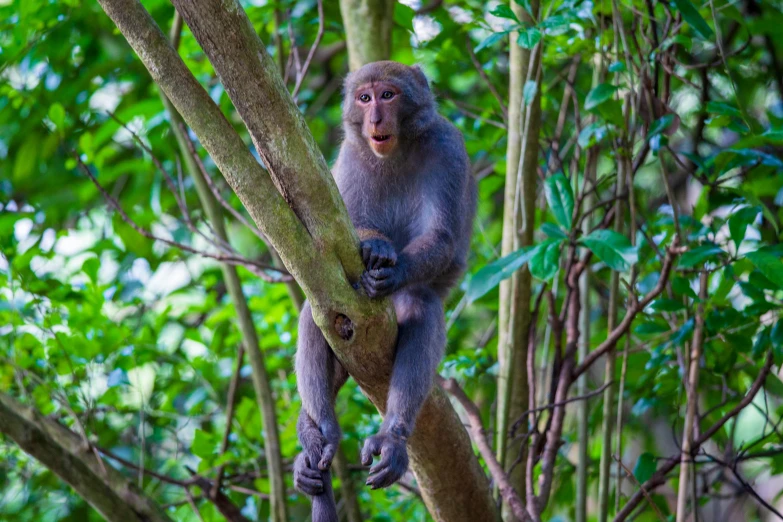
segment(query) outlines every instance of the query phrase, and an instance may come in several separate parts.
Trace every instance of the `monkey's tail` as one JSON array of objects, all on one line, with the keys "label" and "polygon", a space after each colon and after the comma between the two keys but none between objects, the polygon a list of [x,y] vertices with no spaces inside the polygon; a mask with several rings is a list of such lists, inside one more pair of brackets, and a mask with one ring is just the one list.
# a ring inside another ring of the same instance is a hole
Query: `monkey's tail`
[{"label": "monkey's tail", "polygon": [[321,473],[324,486],[324,492],[320,495],[311,497],[312,505],[312,522],[339,522],[338,514],[332,486],[331,474],[328,470]]}]

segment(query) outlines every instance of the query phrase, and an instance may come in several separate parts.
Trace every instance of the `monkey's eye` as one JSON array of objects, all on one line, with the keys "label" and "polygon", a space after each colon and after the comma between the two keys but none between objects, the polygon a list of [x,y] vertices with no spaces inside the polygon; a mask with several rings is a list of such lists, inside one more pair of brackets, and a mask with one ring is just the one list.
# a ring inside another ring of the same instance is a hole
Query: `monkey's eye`
[{"label": "monkey's eye", "polygon": [[367,94],[361,94],[359,98],[362,102],[366,103],[370,101],[371,97]]},{"label": "monkey's eye", "polygon": [[394,93],[391,91],[384,91],[381,96],[384,99],[390,99],[394,97]]}]

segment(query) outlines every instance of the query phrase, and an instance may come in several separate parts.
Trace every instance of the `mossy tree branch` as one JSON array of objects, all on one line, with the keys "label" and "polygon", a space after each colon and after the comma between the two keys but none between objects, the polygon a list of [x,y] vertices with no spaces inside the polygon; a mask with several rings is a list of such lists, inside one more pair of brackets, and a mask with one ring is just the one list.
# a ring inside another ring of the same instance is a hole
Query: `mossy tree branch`
[{"label": "mossy tree branch", "polygon": [[[138,0],[99,0],[157,83],[199,139],[265,236],[279,253],[289,272],[297,279],[312,305],[315,319],[339,359],[375,405],[384,412],[397,327],[389,301],[371,301],[351,286],[364,270],[358,253],[358,239],[326,164],[302,116],[284,86],[274,62],[254,32],[245,13],[236,1],[207,0],[196,2],[173,1],[208,56],[249,132],[267,171],[259,165],[219,109],[190,72]],[[495,515],[485,476],[473,452],[468,435],[444,393],[436,388],[425,403],[409,447],[412,464],[428,507],[436,520],[474,519],[491,520]]]}]

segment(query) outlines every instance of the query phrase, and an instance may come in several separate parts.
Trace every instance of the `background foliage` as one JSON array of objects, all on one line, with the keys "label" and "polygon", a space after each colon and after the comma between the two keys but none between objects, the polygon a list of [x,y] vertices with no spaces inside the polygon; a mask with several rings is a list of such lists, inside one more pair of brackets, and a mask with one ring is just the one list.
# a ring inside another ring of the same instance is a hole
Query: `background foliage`
[{"label": "background foliage", "polygon": [[[534,277],[534,296],[550,290],[557,311],[565,298],[566,251],[577,243],[593,252],[589,293],[590,347],[606,340],[611,271],[622,272],[621,299],[628,304],[630,287],[642,296],[655,286],[661,271],[661,253],[676,235],[686,248],[663,292],[632,324],[626,371],[618,358],[612,386],[624,382],[623,462],[634,477],[622,486],[626,498],[655,473],[657,462],[679,452],[686,397],[684,383],[700,302],[704,308],[703,356],[699,360],[698,415],[705,430],[744,396],[772,349],[774,369],[749,407],[719,430],[698,460],[697,494],[701,520],[773,520],[783,486],[780,425],[783,385],[775,374],[783,361],[783,251],[779,227],[783,213],[783,41],[776,36],[783,22],[783,4],[774,0],[705,3],[622,0],[616,14],[611,1],[546,0],[536,21],[523,23],[517,43],[506,36],[519,22],[506,4],[465,0],[394,6],[393,60],[425,67],[443,113],[463,131],[481,193],[468,275],[447,304],[448,348],[441,375],[456,378],[477,405],[490,432],[496,421],[498,281],[526,263]],[[234,419],[227,418],[226,403],[241,336],[217,261],[138,234],[130,220],[155,235],[203,251],[215,252],[192,180],[184,175],[169,117],[147,72],[97,4],[91,1],[0,0],[0,388],[83,435],[178,520],[223,520],[196,486],[192,506],[180,482],[224,468],[230,497],[250,520],[267,520],[269,512],[260,419],[247,363],[241,367]],[[525,104],[540,95],[541,117],[535,245],[499,261],[507,126],[508,45],[537,46],[541,51],[541,77],[525,84]],[[238,268],[272,384],[285,463],[297,454],[295,427],[299,406],[292,366],[298,312],[284,284],[266,282],[245,267]],[[97,520],[101,518],[53,474],[0,437],[0,520]],[[334,160],[339,145],[341,81],[348,69],[339,5],[324,3],[325,31],[297,100],[327,160]],[[412,475],[388,491],[361,488],[358,445],[378,428],[380,417],[351,382],[337,400],[345,451],[362,511],[373,520],[423,520],[428,517]],[[319,30],[315,0],[242,3],[272,55],[280,55],[272,35],[279,35],[286,58],[296,45],[304,57]],[[569,417],[564,428],[546,520],[574,519],[577,426]],[[618,157],[633,157],[636,236],[630,237],[631,214],[623,214],[621,230],[578,231],[583,220],[598,225],[615,200]],[[249,139],[203,52],[185,26],[179,54],[250,145]],[[231,245],[244,257],[271,266],[272,255],[251,229],[232,217],[227,223]],[[590,492],[597,490],[603,412],[599,395],[582,403],[588,408]],[[544,385],[557,351],[546,299],[534,330]],[[676,476],[669,487],[659,488],[636,520],[658,520],[674,511]],[[77,166],[74,153],[93,166],[99,182],[128,214],[125,220]],[[310,505],[287,478],[290,519],[305,520]],[[161,27],[169,28],[175,13],[168,1],[143,1]],[[592,154],[596,163],[592,210],[585,204],[585,161]],[[207,156],[204,165],[231,206],[243,212]],[[638,54],[618,52],[619,19]],[[605,376],[598,370],[587,372],[590,391],[600,388]],[[180,191],[187,208],[186,219],[175,195]],[[170,191],[164,170],[178,183]],[[700,274],[709,274],[700,298]],[[640,85],[655,95],[652,105]]]}]

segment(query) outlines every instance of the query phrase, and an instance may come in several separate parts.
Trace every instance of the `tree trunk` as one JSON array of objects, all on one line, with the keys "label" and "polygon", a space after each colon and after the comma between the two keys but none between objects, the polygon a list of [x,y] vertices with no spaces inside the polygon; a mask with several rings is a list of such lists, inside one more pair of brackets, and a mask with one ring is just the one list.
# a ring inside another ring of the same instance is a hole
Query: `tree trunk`
[{"label": "tree trunk", "polygon": [[[313,307],[313,316],[340,361],[382,413],[385,407],[397,328],[389,300],[370,300],[352,288],[364,269],[358,251],[358,238],[326,164],[302,116],[286,90],[276,66],[252,28],[242,7],[234,0],[173,1],[208,56],[248,130],[267,171],[259,165],[219,109],[189,71],[138,0],[98,0],[142,60],[152,76],[201,141],[250,214],[277,251],[290,273],[297,279]],[[415,431],[409,442],[410,459],[425,501],[435,521],[463,520],[491,521],[495,513],[486,478],[474,454],[463,424],[440,388],[434,388],[423,407]]]},{"label": "tree trunk", "polygon": [[368,63],[383,60],[388,60],[391,54],[391,50],[394,4],[394,0],[340,0],[340,8],[346,35],[350,70],[353,71]]},{"label": "tree trunk", "polygon": [[[501,255],[505,256],[522,247],[532,245],[538,157],[538,141],[540,114],[540,88],[529,106],[525,105],[523,91],[526,81],[535,81],[537,65],[531,58],[533,54],[516,43],[518,33],[510,33],[510,70],[508,116],[508,142],[506,154],[506,177]],[[509,437],[508,428],[529,408],[527,364],[528,339],[531,317],[531,275],[527,267],[523,267],[510,278],[500,283],[498,356],[499,362],[497,422],[497,460],[508,470],[514,462],[520,462],[510,473],[511,483],[518,492],[525,492],[525,457],[519,460],[521,447],[506,447]],[[519,3],[512,1],[511,8],[520,20],[530,21],[530,16]],[[508,506],[503,506],[503,520],[516,520]],[[538,11],[538,1],[534,0],[530,3],[534,13]]]}]

